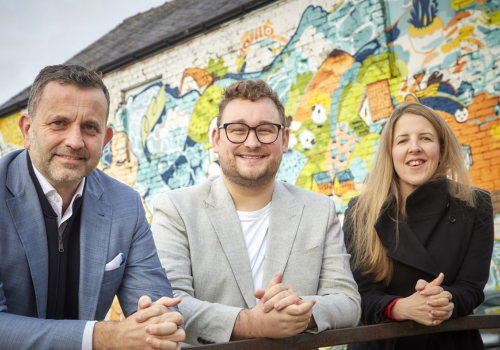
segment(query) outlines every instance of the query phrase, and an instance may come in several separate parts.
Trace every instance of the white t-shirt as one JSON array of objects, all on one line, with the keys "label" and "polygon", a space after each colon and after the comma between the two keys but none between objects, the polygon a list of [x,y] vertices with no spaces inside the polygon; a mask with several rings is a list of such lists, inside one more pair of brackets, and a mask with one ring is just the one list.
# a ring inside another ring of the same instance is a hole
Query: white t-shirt
[{"label": "white t-shirt", "polygon": [[267,206],[257,211],[249,212],[245,212],[237,211],[242,229],[246,244],[252,272],[254,291],[260,288],[263,288],[263,271],[267,236],[271,203],[270,202]]}]

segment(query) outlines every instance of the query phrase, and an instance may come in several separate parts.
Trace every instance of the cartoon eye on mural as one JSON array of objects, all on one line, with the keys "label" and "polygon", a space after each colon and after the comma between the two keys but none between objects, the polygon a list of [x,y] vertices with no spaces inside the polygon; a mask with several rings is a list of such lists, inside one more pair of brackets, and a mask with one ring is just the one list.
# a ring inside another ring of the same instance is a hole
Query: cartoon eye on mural
[{"label": "cartoon eye on mural", "polygon": [[300,143],[302,147],[305,151],[307,151],[316,145],[316,140],[314,135],[310,130],[306,129],[300,133],[299,138]]},{"label": "cartoon eye on mural", "polygon": [[317,124],[318,124],[318,127],[321,127],[323,123],[325,123],[328,119],[328,113],[326,109],[323,105],[319,104],[316,104],[311,107],[312,116],[312,120]]}]

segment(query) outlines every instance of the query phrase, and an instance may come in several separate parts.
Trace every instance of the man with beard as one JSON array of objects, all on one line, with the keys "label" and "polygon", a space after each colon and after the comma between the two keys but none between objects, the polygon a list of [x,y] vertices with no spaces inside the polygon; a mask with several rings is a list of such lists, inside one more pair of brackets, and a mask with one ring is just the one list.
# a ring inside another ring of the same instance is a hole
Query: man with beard
[{"label": "man with beard", "polygon": [[[23,136],[25,150],[12,152],[0,159],[0,242],[0,349],[121,349],[126,347],[132,349],[177,349],[186,336],[180,327],[184,319],[175,309],[180,300],[173,299],[171,287],[158,258],[150,230],[139,195],[129,187],[111,178],[96,168],[105,146],[112,138],[113,131],[106,123],[109,112],[109,93],[97,71],[74,65],[46,66],[39,74],[32,85],[27,114],[21,114],[19,123]],[[95,322],[104,318],[116,294],[127,318],[120,322]]]},{"label": "man with beard", "polygon": [[263,80],[246,80],[233,83],[225,89],[219,108],[217,126],[212,135],[214,153],[218,153],[222,176],[209,179],[198,185],[165,193],[157,197],[154,208],[152,229],[160,258],[172,284],[174,295],[183,301],[178,305],[186,321],[186,342],[193,344],[204,344],[259,337],[281,338],[291,336],[305,330],[315,333],[328,329],[355,326],[360,318],[360,297],[349,267],[349,257],[344,246],[342,233],[333,202],[330,198],[275,180],[283,154],[288,150],[289,131],[285,125],[284,108],[277,95]]}]

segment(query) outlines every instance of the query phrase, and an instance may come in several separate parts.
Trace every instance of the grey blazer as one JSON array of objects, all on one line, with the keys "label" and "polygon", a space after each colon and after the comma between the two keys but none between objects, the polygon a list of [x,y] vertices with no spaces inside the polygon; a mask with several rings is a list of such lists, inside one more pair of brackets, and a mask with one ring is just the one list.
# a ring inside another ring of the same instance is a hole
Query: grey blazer
[{"label": "grey blazer", "polygon": [[[116,294],[126,316],[136,311],[140,295],[149,295],[154,301],[162,296],[172,296],[172,290],[157,255],[150,230],[139,195],[129,187],[96,170],[88,176],[81,210],[80,249],[79,320],[45,320],[47,303],[48,277],[48,248],[43,214],[35,188],[27,169],[26,150],[12,152],[0,159],[0,350],[17,349],[81,349],[83,333],[87,320],[103,320]],[[120,253],[124,253],[125,259],[121,266],[106,272],[104,266]]]},{"label": "grey blazer", "polygon": [[[215,177],[195,186],[164,193],[158,196],[155,202],[152,229],[160,260],[170,279],[175,296],[182,299],[179,308],[185,319],[187,343],[198,344],[229,341],[237,315],[244,308],[255,307],[251,269],[246,246],[239,219],[232,198],[220,177]],[[318,301],[313,308],[313,315],[318,326],[314,333],[328,329],[355,326],[360,318],[360,297],[350,269],[349,256],[346,252],[340,223],[336,215],[334,202],[327,197],[276,180],[273,193],[264,266],[263,287],[267,285],[277,272],[283,273],[283,282],[293,288],[302,299],[314,299]]]}]

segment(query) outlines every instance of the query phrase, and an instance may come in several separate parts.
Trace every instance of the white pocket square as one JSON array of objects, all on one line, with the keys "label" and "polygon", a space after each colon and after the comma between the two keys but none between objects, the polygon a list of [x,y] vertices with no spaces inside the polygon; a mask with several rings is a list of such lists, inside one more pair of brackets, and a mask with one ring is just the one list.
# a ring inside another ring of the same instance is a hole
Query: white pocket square
[{"label": "white pocket square", "polygon": [[106,264],[105,269],[105,271],[110,271],[116,269],[120,267],[124,260],[124,255],[123,253],[119,253],[113,260]]}]

